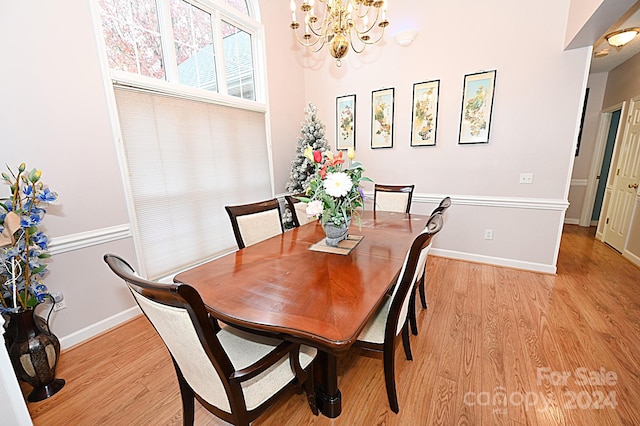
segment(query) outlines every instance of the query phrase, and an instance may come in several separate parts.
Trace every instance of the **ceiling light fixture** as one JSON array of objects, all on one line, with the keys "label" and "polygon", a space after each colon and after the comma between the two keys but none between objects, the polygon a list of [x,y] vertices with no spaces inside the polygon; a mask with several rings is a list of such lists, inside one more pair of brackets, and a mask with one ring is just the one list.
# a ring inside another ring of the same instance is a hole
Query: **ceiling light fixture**
[{"label": "ceiling light fixture", "polygon": [[605,38],[611,46],[619,48],[625,45],[635,38],[640,32],[640,28],[629,28],[617,31],[605,35]]},{"label": "ceiling light fixture", "polygon": [[[299,43],[309,48],[314,52],[318,52],[325,44],[329,44],[329,52],[336,60],[336,65],[341,66],[341,60],[348,52],[350,46],[357,53],[361,53],[368,44],[374,44],[380,41],[389,22],[386,18],[387,0],[319,0],[318,9],[324,9],[321,16],[316,15],[314,7],[315,0],[303,0],[298,9],[295,0],[290,0],[292,19],[291,26]],[[302,26],[296,19],[296,9],[302,11],[304,17]],[[301,39],[298,35],[298,29],[304,25],[304,32]]]}]

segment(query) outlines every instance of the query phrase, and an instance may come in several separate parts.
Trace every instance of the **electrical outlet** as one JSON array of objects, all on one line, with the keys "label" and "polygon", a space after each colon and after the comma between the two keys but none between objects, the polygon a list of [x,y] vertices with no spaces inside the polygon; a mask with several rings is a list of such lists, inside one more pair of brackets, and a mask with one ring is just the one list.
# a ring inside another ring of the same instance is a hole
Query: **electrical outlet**
[{"label": "electrical outlet", "polygon": [[492,240],[493,238],[493,230],[491,229],[485,229],[485,231],[484,236],[485,240]]},{"label": "electrical outlet", "polygon": [[50,293],[55,302],[61,302],[64,298],[63,294],[61,291],[57,290]]},{"label": "electrical outlet", "polygon": [[60,311],[61,310],[67,308],[66,302],[63,300],[59,302],[57,302],[54,306],[54,312]]},{"label": "electrical outlet", "polygon": [[533,182],[533,173],[521,173],[519,183],[522,184],[532,184]]}]

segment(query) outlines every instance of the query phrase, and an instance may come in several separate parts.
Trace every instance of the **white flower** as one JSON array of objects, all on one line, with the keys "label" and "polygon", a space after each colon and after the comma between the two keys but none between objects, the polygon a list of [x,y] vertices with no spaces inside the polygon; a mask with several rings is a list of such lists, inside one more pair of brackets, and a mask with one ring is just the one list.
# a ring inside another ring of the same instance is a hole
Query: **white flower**
[{"label": "white flower", "polygon": [[352,180],[346,173],[342,172],[336,172],[332,173],[329,173],[323,183],[323,187],[328,195],[338,198],[346,196],[352,188],[353,184]]},{"label": "white flower", "polygon": [[309,202],[306,208],[306,213],[308,217],[312,217],[317,216],[323,213],[323,204],[321,201],[317,200],[312,200],[314,201]]}]

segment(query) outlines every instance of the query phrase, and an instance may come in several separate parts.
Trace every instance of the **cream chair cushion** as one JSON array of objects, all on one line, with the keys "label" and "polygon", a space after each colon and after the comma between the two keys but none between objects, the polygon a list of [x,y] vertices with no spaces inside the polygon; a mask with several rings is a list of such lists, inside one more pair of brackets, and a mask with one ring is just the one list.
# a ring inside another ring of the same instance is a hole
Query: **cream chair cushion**
[{"label": "cream chair cushion", "polygon": [[376,206],[376,210],[384,211],[399,212],[405,213],[409,198],[409,193],[405,192],[392,192],[378,191],[375,196]]},{"label": "cream chair cushion", "polygon": [[237,216],[238,227],[242,236],[245,246],[249,246],[257,243],[282,233],[282,227],[280,221],[280,216],[277,210],[274,209],[247,215]]}]

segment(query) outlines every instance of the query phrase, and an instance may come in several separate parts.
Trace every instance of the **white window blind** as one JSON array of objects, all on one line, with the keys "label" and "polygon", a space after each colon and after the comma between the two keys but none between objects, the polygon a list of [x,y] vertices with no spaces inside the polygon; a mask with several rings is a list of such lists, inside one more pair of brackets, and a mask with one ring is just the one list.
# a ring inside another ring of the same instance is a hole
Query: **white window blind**
[{"label": "white window blind", "polygon": [[115,93],[127,164],[128,178],[133,199],[135,222],[140,240],[138,245],[145,272],[150,279],[160,278],[226,251],[236,246],[225,205],[259,201],[272,197],[264,113],[125,88],[115,87]]}]

